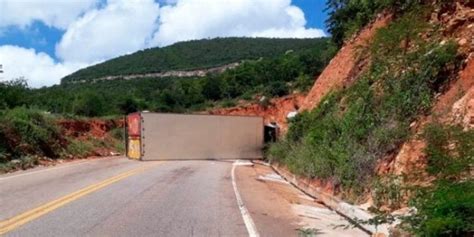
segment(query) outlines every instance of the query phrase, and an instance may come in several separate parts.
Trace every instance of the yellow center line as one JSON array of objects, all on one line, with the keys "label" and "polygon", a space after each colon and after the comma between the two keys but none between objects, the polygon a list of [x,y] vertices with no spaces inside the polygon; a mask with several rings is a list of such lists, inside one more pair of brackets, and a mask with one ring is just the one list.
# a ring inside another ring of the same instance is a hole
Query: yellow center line
[{"label": "yellow center line", "polygon": [[140,173],[157,165],[163,163],[161,162],[147,166],[143,167],[139,167],[131,170],[112,177],[95,184],[91,185],[62,197],[44,204],[38,207],[13,217],[0,222],[0,236],[15,229],[54,210],[82,197],[114,183],[131,176]]}]

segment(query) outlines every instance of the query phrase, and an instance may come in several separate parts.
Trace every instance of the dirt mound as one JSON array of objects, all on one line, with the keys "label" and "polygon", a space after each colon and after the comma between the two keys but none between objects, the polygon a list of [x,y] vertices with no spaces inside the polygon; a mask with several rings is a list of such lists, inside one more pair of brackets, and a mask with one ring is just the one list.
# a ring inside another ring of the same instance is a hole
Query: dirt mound
[{"label": "dirt mound", "polygon": [[[125,127],[125,121],[122,119],[104,119],[94,118],[92,119],[65,119],[58,121],[63,136],[69,138],[70,141],[79,141],[91,145],[90,150],[79,154],[72,154],[68,157],[72,159],[79,157],[94,157],[109,156],[119,154],[114,144],[121,141],[118,141],[115,134],[109,133],[115,129]],[[97,139],[101,141],[101,143],[96,143]]]},{"label": "dirt mound", "polygon": [[364,70],[368,64],[369,60],[368,58],[358,54],[358,49],[366,45],[373,37],[377,29],[386,26],[390,21],[392,17],[390,14],[380,14],[373,23],[366,27],[354,38],[343,46],[320,75],[319,76],[303,103],[300,110],[310,110],[317,106],[323,97],[333,90],[349,86],[360,74]]},{"label": "dirt mound", "polygon": [[267,105],[263,103],[252,103],[236,107],[215,109],[207,112],[210,114],[217,115],[240,115],[263,116],[265,124],[272,122],[276,122],[284,132],[287,130],[287,117],[288,113],[298,110],[304,100],[305,96],[301,94],[294,94],[288,96],[272,99],[271,99]]},{"label": "dirt mound", "polygon": [[124,127],[124,121],[121,119],[116,120],[110,119],[106,120],[100,119],[88,119],[86,120],[62,120],[58,121],[58,123],[62,129],[62,134],[68,137],[72,137],[82,139],[86,139],[92,137],[101,139],[105,138],[106,134],[113,129],[116,128]]}]

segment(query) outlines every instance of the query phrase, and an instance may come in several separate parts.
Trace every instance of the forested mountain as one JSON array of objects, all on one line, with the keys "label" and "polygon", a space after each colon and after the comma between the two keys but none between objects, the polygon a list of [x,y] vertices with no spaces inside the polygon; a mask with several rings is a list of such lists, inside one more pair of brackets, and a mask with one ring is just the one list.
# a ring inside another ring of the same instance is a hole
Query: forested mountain
[{"label": "forested mountain", "polygon": [[[38,89],[28,89],[24,81],[16,81],[0,85],[0,90],[5,96],[0,96],[0,109],[8,109],[20,106],[32,107],[58,114],[67,114],[87,116],[98,116],[124,114],[140,110],[168,112],[190,112],[216,106],[234,106],[238,100],[253,100],[258,96],[275,97],[290,94],[296,91],[304,92],[313,84],[315,76],[319,74],[334,54],[336,49],[329,39],[275,39],[253,38],[219,38],[211,40],[203,40],[180,43],[161,49],[151,49],[120,57],[80,71],[65,78],[62,84]],[[159,77],[152,76],[127,80],[119,78],[115,80],[93,81],[94,78],[115,75],[109,72],[133,73],[150,72],[153,59],[166,69],[188,69],[199,66],[213,66],[243,60],[240,65],[219,74],[211,74],[201,77]],[[86,83],[68,83],[78,79]]]},{"label": "forested mountain", "polygon": [[129,55],[125,55],[78,71],[62,79],[62,83],[65,83],[77,80],[89,80],[106,76],[127,75],[134,74],[155,73],[173,70],[189,70],[206,68],[210,68],[244,60],[264,58],[274,58],[290,50],[297,52],[310,48],[317,48],[322,49],[326,47],[329,40],[328,38],[313,39],[283,39],[261,38],[241,38],[233,37],[231,38],[221,38],[196,40],[185,42],[181,42],[162,48],[154,48],[142,50]]}]

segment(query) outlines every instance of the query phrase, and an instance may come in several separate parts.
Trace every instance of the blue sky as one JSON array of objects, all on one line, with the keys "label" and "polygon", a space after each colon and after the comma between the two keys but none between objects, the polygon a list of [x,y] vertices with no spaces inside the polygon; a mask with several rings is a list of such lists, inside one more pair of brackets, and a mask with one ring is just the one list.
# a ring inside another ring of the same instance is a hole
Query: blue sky
[{"label": "blue sky", "polygon": [[325,23],[326,17],[327,19],[327,13],[323,10],[326,8],[325,4],[326,0],[293,0],[292,3],[297,6],[301,8],[304,12],[307,23],[306,27],[323,29],[326,33],[327,34]]},{"label": "blue sky", "polygon": [[32,87],[48,86],[59,83],[60,78],[79,69],[102,61],[145,48],[168,45],[183,40],[231,36],[270,37],[293,37],[298,38],[319,37],[327,35],[324,23],[326,17],[324,0],[171,0],[76,0],[64,1],[30,0],[26,1],[10,0],[3,0],[0,6],[0,62],[3,66],[5,73],[0,76],[0,80],[7,80],[20,77],[26,78]]},{"label": "blue sky", "polygon": [[35,21],[29,26],[23,29],[15,26],[10,26],[4,29],[2,35],[0,35],[0,45],[14,45],[23,47],[28,48],[33,48],[40,52],[44,52],[53,57],[55,57],[54,51],[55,49],[55,44],[60,40],[62,35],[64,34],[64,30],[58,29],[53,27],[49,27],[40,21]]}]

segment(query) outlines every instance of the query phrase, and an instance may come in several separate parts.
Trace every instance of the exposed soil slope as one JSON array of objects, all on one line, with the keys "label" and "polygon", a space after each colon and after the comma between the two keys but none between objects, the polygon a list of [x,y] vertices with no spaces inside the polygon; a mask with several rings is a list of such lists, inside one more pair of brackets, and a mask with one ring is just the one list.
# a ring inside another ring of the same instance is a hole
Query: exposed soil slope
[{"label": "exposed soil slope", "polygon": [[405,143],[393,160],[386,164],[380,164],[379,173],[391,173],[399,175],[402,174],[417,173],[418,175],[425,165],[426,157],[423,151],[426,145],[424,141],[415,136],[421,132],[426,124],[435,120],[448,124],[460,124],[466,129],[470,129],[474,128],[474,56],[467,60],[467,66],[459,73],[459,78],[449,86],[446,92],[440,95],[434,105],[432,113],[430,116],[422,118],[416,123],[412,124],[415,133],[414,137]]},{"label": "exposed soil slope", "polygon": [[[399,152],[392,159],[388,159],[379,166],[379,173],[390,173],[398,175],[403,174],[415,174],[420,175],[420,172],[426,164],[426,158],[424,150],[427,144],[417,136],[421,134],[426,124],[434,121],[438,121],[447,124],[460,124],[466,129],[470,129],[474,128],[474,26],[474,9],[464,4],[457,2],[456,7],[449,9],[443,9],[432,14],[430,21],[431,23],[442,24],[444,36],[448,39],[453,39],[459,44],[459,55],[467,58],[463,61],[464,67],[459,73],[456,80],[447,85],[443,92],[438,95],[433,105],[433,108],[430,115],[420,117],[420,119],[412,124],[413,137],[403,144]],[[422,180],[418,176],[416,180]]]},{"label": "exposed soil slope", "polygon": [[368,43],[378,29],[387,25],[390,21],[392,17],[390,14],[384,14],[378,16],[374,22],[365,28],[355,37],[344,45],[330,62],[323,72],[319,76],[306,98],[300,110],[309,110],[317,106],[323,97],[334,90],[348,86],[356,79],[368,64],[369,60],[366,56],[357,54],[359,49]]},{"label": "exposed soil slope", "polygon": [[66,136],[71,137],[82,139],[86,139],[89,137],[97,138],[98,139],[102,139],[106,137],[108,132],[115,128],[124,128],[124,120],[115,120],[109,119],[111,120],[97,119],[91,119],[89,120],[62,120],[58,122],[58,123],[62,129],[62,133]]},{"label": "exposed soil slope", "polygon": [[209,114],[222,115],[246,115],[263,116],[265,124],[275,122],[279,125],[282,131],[287,131],[287,116],[289,112],[297,111],[303,102],[305,96],[301,94],[294,94],[279,98],[271,99],[269,103],[265,106],[261,104],[255,103],[248,104],[230,108],[224,108],[216,109],[209,111]]}]

